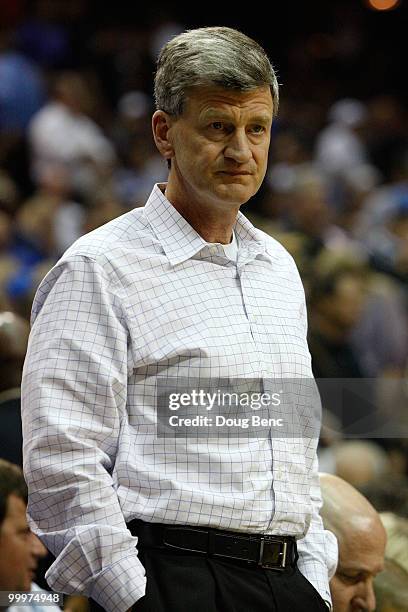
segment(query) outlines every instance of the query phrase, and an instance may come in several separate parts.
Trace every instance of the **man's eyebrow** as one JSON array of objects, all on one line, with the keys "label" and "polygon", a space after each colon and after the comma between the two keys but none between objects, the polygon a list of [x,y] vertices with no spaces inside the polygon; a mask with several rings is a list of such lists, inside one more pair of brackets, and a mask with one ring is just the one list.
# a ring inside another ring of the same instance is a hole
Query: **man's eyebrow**
[{"label": "man's eyebrow", "polygon": [[[201,116],[202,120],[208,120],[214,118],[226,121],[233,121],[233,116],[229,114],[223,110],[219,110],[214,108],[211,108],[204,111]],[[260,113],[250,118],[250,123],[257,124],[255,123],[267,124],[272,122],[272,116],[266,113]]]},{"label": "man's eyebrow", "polygon": [[211,108],[204,110],[201,115],[201,117],[205,119],[209,119],[213,117],[222,118],[226,120],[230,120],[231,119],[231,115],[230,115],[226,112],[223,110],[219,110],[215,108]]},{"label": "man's eyebrow", "polygon": [[253,123],[268,124],[272,122],[272,115],[262,114],[255,117],[254,117],[252,121]]}]

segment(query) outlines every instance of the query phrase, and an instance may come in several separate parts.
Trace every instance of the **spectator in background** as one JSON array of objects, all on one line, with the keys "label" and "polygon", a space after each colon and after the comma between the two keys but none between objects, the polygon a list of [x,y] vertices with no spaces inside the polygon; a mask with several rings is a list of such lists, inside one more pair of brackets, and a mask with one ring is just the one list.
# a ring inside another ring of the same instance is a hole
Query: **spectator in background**
[{"label": "spectator in background", "polygon": [[333,612],[374,612],[376,605],[373,583],[374,577],[383,570],[386,541],[386,533],[379,515],[371,505],[357,490],[337,476],[326,474],[320,474],[320,482],[323,499],[323,506],[321,512],[325,528],[335,534],[339,545],[339,558],[336,573],[331,579],[330,583],[333,605]]},{"label": "spectator in background", "polygon": [[[317,309],[313,303],[314,294],[319,294],[321,286],[337,276],[349,273],[364,280],[362,297],[364,298],[360,304],[351,299],[343,305],[344,312],[349,314],[350,319],[347,337],[352,351],[358,360],[359,367],[365,377],[397,376],[403,374],[408,359],[408,334],[406,308],[402,291],[394,280],[385,275],[371,270],[364,255],[343,249],[333,250],[325,249],[313,263],[312,267],[313,279],[310,284],[310,300],[313,312]],[[316,312],[316,320],[320,314]]]},{"label": "spectator in background", "polygon": [[365,144],[358,132],[367,117],[367,110],[363,103],[355,99],[348,98],[335,101],[329,112],[329,125],[319,133],[316,142],[316,162],[327,177],[332,181],[344,178],[347,171],[367,161],[367,154]]},{"label": "spectator in background", "polygon": [[[335,252],[326,250],[316,259],[312,268],[314,275],[309,284],[310,323],[309,328],[309,343],[314,373],[317,378],[323,401],[323,406],[335,411],[344,429],[350,427],[349,432],[363,438],[375,431],[375,437],[404,435],[408,427],[406,412],[406,394],[401,379],[405,370],[408,354],[408,335],[406,311],[401,293],[393,280],[371,270],[363,259],[343,250]],[[356,380],[351,385],[356,393],[349,393],[343,402],[341,415],[330,398],[330,386],[324,382],[323,378]]]},{"label": "spectator in background", "polygon": [[320,274],[312,280],[309,295],[309,301],[311,309],[309,332],[309,346],[312,357],[313,372],[316,378],[357,378],[362,377],[363,373],[356,354],[350,342],[350,335],[357,323],[363,311],[366,297],[366,291],[364,269],[361,265],[348,263],[330,270],[325,274]]},{"label": "spectator in background", "polygon": [[20,388],[22,372],[29,334],[29,326],[28,322],[11,312],[0,312],[0,369],[1,373],[0,380],[0,457],[22,466],[22,439],[20,405]]},{"label": "spectator in background", "polygon": [[[360,365],[366,377],[403,377],[408,361],[408,325],[407,310],[403,290],[393,279],[386,275],[377,273],[367,268],[367,296],[362,314],[351,332],[350,340],[354,351],[358,354]],[[395,398],[391,407],[396,417],[398,413]]]},{"label": "spectator in background", "polygon": [[[38,538],[29,529],[26,517],[26,509],[28,493],[21,468],[6,461],[0,459],[0,591],[42,591],[33,581],[36,573],[39,560],[46,555],[46,549]],[[27,605],[21,607],[12,605],[6,609],[15,612],[41,610],[40,606]],[[45,609],[49,612],[60,610],[58,606],[50,604]]]},{"label": "spectator in background", "polygon": [[63,164],[69,173],[71,188],[86,196],[91,193],[99,183],[106,179],[115,160],[115,153],[112,144],[105,136],[97,124],[88,115],[92,112],[93,99],[88,85],[81,74],[73,72],[60,73],[56,80],[53,99],[35,115],[30,123],[28,136],[32,154],[32,166],[34,181],[43,173],[45,167],[56,162]]}]

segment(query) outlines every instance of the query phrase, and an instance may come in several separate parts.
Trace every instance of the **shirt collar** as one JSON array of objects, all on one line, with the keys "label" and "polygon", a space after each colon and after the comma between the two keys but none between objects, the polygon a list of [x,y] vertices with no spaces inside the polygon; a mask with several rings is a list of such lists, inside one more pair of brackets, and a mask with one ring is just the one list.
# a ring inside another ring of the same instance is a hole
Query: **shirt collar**
[{"label": "shirt collar", "polygon": [[[171,264],[176,265],[191,258],[208,244],[181,215],[167,199],[161,189],[166,184],[156,184],[151,193],[145,206],[145,215],[162,246]],[[241,212],[238,212],[236,223],[234,227],[238,240],[239,249],[246,248],[250,250],[254,257],[259,253],[264,253],[266,247],[264,237]]]}]

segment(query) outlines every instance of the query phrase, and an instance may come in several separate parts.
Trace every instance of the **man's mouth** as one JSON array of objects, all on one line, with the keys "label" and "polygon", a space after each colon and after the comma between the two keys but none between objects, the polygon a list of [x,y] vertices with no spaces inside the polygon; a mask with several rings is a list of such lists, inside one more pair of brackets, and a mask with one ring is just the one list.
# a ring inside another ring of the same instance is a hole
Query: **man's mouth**
[{"label": "man's mouth", "polygon": [[243,176],[250,175],[253,173],[246,171],[220,171],[220,174],[225,174],[231,176]]}]

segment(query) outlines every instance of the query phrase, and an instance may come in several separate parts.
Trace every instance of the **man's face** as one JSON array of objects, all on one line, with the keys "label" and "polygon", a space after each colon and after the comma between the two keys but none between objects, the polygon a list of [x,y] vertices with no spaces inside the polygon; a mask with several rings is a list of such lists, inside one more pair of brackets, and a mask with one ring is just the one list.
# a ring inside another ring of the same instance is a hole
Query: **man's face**
[{"label": "man's face", "polygon": [[335,575],[330,582],[330,586],[333,603],[333,612],[374,612],[376,604],[373,586],[373,578],[384,568],[384,555],[386,540],[385,532],[380,525],[370,532],[364,531],[339,540],[339,564]]},{"label": "man's face", "polygon": [[183,203],[211,205],[220,209],[243,204],[258,191],[266,172],[273,110],[272,96],[269,87],[260,87],[250,92],[243,92],[213,86],[193,88],[187,99],[183,113],[178,119],[170,119],[168,138],[172,146],[171,169],[169,180],[175,199]]},{"label": "man's face", "polygon": [[23,500],[12,493],[7,499],[7,513],[0,529],[0,590],[11,591],[29,591],[34,578],[39,558],[45,556],[46,550],[40,541],[29,529],[26,518],[26,505]]}]

